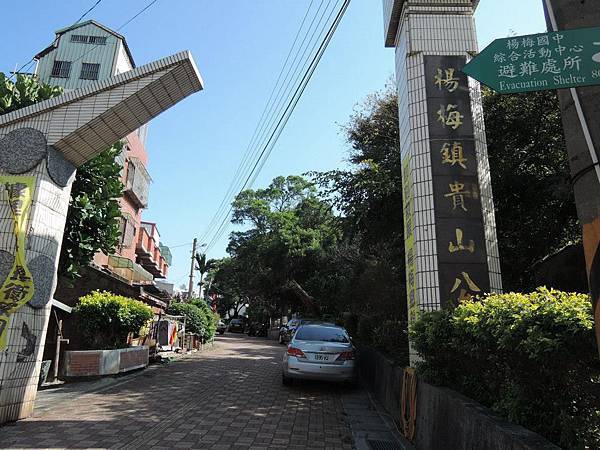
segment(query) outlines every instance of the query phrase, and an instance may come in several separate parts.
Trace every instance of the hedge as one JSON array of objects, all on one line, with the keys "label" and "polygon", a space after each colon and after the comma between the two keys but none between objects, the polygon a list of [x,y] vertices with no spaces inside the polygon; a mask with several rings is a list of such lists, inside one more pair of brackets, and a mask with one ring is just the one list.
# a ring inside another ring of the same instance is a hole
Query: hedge
[{"label": "hedge", "polygon": [[445,310],[422,314],[411,329],[411,338],[417,351],[424,360],[416,365],[418,372],[429,382],[448,386],[488,406],[511,421],[540,433],[563,448],[600,448],[600,361],[595,341],[594,326],[591,304],[588,296],[539,288],[531,294],[491,294],[480,300],[462,303],[455,310]]},{"label": "hedge", "polygon": [[139,301],[107,292],[95,291],[80,298],[74,309],[77,319],[77,326],[81,334],[84,347],[88,349],[110,349],[123,348],[127,346],[127,335],[131,332],[138,334],[141,328],[154,316],[150,307]]},{"label": "hedge", "polygon": [[182,315],[186,316],[186,332],[194,333],[202,337],[206,341],[211,340],[215,335],[218,318],[206,302],[200,299],[193,299],[188,303],[172,303],[167,310],[167,314],[178,315]]}]

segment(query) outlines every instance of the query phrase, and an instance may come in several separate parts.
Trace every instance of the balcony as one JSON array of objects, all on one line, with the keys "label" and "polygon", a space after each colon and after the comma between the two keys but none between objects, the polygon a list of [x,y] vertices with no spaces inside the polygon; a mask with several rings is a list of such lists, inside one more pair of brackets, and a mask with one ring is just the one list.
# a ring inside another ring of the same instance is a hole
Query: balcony
[{"label": "balcony", "polygon": [[153,282],[153,275],[143,268],[143,267],[127,258],[115,255],[110,255],[108,261],[108,266],[109,270],[131,284],[145,284]]},{"label": "balcony", "polygon": [[127,173],[125,187],[125,193],[139,208],[146,208],[148,204],[149,187],[152,180],[143,163],[138,158],[132,157],[127,161]]},{"label": "balcony", "polygon": [[155,246],[154,244],[154,240],[143,226],[138,229],[138,239],[136,249],[136,254],[141,258],[151,258],[154,253]]}]

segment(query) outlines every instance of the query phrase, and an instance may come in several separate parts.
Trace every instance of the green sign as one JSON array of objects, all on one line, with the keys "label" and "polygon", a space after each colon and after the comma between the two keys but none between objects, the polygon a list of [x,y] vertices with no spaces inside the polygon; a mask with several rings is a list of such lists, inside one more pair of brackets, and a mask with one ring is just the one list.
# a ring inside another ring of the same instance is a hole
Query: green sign
[{"label": "green sign", "polygon": [[494,41],[464,67],[463,72],[500,93],[514,93],[595,85],[600,84],[600,28],[584,28],[500,39]]}]

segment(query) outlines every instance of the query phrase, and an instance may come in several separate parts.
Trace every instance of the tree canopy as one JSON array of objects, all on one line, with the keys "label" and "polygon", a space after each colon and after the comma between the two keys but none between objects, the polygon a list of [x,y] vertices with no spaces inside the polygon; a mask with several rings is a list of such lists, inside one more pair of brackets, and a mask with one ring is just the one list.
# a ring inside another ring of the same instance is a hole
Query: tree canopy
[{"label": "tree canopy", "polygon": [[483,98],[489,159],[496,215],[496,222],[504,290],[528,291],[536,287],[532,267],[537,262],[572,242],[578,242],[581,237],[570,180],[569,165],[562,127],[560,109],[556,93],[552,90],[523,94],[501,95],[485,89]]}]

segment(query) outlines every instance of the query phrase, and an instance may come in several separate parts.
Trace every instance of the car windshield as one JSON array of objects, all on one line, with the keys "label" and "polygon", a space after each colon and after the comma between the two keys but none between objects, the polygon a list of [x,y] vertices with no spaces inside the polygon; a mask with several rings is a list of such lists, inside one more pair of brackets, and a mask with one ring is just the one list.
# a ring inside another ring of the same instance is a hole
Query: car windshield
[{"label": "car windshield", "polygon": [[309,326],[303,326],[295,334],[295,340],[312,341],[337,342],[340,343],[348,343],[349,341],[347,336],[343,329],[335,327]]}]

